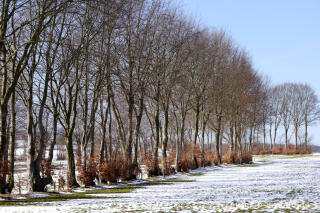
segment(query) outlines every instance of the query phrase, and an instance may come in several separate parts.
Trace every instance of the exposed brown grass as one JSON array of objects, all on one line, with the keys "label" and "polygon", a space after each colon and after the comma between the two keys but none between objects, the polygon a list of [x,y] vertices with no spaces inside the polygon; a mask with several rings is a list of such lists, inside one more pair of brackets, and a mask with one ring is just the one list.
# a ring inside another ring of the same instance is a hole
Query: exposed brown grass
[{"label": "exposed brown grass", "polygon": [[247,152],[245,152],[240,156],[241,160],[241,163],[245,163],[246,164],[254,162],[253,161],[252,154]]},{"label": "exposed brown grass", "polygon": [[85,185],[85,187],[97,185],[95,184],[95,180],[97,176],[97,164],[95,160],[94,159],[90,159],[88,165],[87,163],[86,167],[81,167],[79,177],[78,175],[78,179]]},{"label": "exposed brown grass", "polygon": [[161,171],[162,175],[166,175],[164,176],[170,175],[175,173],[175,169],[172,165],[174,164],[174,159],[175,153],[170,153],[170,157],[164,158],[166,159],[161,159]]},{"label": "exposed brown grass", "polygon": [[239,153],[235,152],[232,152],[228,150],[227,150],[223,153],[222,158],[222,163],[233,164],[241,164],[246,163],[244,164],[252,163],[253,159],[252,158],[252,154],[244,150],[241,150],[243,151]]},{"label": "exposed brown grass", "polygon": [[59,191],[64,190],[64,188],[66,185],[66,181],[63,175],[64,174],[60,174],[58,180],[58,189]]},{"label": "exposed brown grass", "polygon": [[133,163],[126,163],[124,159],[121,157],[117,157],[119,158],[115,158],[110,161],[105,161],[99,169],[98,175],[102,183],[115,183],[119,182],[120,178],[122,180],[129,180],[136,179],[138,175],[141,171],[138,165]]},{"label": "exposed brown grass", "polygon": [[195,147],[194,151],[193,148],[192,143],[186,143],[184,147],[184,149],[181,154],[180,163],[180,165],[181,171],[186,172],[190,170],[191,169],[195,169],[200,165],[201,159],[201,153],[199,148],[197,147]]},{"label": "exposed brown grass", "polygon": [[141,173],[141,171],[139,167],[139,165],[132,163],[127,163],[123,161],[122,162],[124,163],[120,163],[120,176],[121,180],[127,180],[125,181],[136,179],[139,173]]},{"label": "exposed brown grass", "polygon": [[[221,163],[231,164],[235,164],[252,163],[253,159],[252,158],[252,154],[245,150],[242,150],[242,152],[230,152],[229,148],[224,148],[222,152]],[[191,146],[186,146],[184,151],[181,156],[180,167],[181,167],[181,171],[186,172],[191,169],[195,169],[195,163],[193,158],[192,160],[192,156],[195,156],[196,161],[197,159],[197,164],[200,165],[201,159],[201,152],[199,148],[195,148],[195,153],[196,154],[192,155],[192,150]],[[211,149],[205,149],[205,155],[204,153],[205,159],[204,166],[214,165],[218,165],[218,159],[215,151]]]},{"label": "exposed brown grass", "polygon": [[99,177],[102,183],[109,183],[107,182],[113,183],[117,183],[119,180],[121,175],[120,174],[120,170],[118,166],[117,167],[117,162],[114,160],[113,160],[109,162],[104,162],[100,168],[99,169]]},{"label": "exposed brown grass", "polygon": [[[159,161],[162,159],[155,159],[153,156],[152,152],[148,151],[150,152],[144,153],[142,155],[142,161],[141,163],[146,166],[146,169],[148,173],[148,176],[156,176],[161,174],[161,170],[159,166]],[[154,161],[157,160],[157,162]]]},{"label": "exposed brown grass", "polygon": [[181,171],[186,172],[193,168],[194,163],[190,153],[182,153],[180,161],[180,165]]},{"label": "exposed brown grass", "polygon": [[218,163],[218,159],[215,152],[212,150],[206,150],[205,152],[205,156],[207,160],[210,165],[217,165]]},{"label": "exposed brown grass", "polygon": [[264,149],[262,144],[254,143],[253,154],[255,155],[274,154],[285,155],[304,154],[309,154],[312,152],[311,147],[309,144],[307,147],[303,146],[298,146],[296,149],[295,145],[289,143],[287,147],[284,145],[274,145],[272,149],[269,148],[271,147],[265,147]]}]

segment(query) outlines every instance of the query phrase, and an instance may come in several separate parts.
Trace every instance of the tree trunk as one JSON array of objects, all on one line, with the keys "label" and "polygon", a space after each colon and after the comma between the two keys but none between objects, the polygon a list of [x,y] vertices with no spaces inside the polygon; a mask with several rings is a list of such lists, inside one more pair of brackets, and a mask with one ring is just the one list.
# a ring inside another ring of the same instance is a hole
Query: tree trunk
[{"label": "tree trunk", "polygon": [[234,152],[234,140],[233,142],[234,136],[234,128],[232,124],[230,127],[230,135],[229,148],[229,152],[232,153]]},{"label": "tree trunk", "polygon": [[167,151],[168,135],[168,131],[169,113],[169,101],[168,99],[166,105],[165,103],[164,111],[164,115],[163,132],[162,150],[162,169],[163,175],[165,172],[165,163],[167,155]]},{"label": "tree trunk", "polygon": [[159,115],[160,117],[159,110],[159,102],[157,102],[157,105],[155,117],[154,116],[155,122],[155,140],[156,140],[154,145],[153,156],[153,167],[152,171],[153,175],[159,175],[158,157],[158,148],[160,141],[160,120]]},{"label": "tree trunk", "polygon": [[199,128],[199,121],[200,109],[200,105],[198,101],[195,111],[195,129],[192,149],[192,158],[194,165],[193,163],[193,167],[194,169],[199,167],[198,164],[197,159],[195,155],[197,140]]},{"label": "tree trunk", "polygon": [[33,127],[33,113],[32,109],[33,101],[33,94],[32,89],[33,89],[32,85],[29,85],[29,96],[27,106],[27,123],[28,121],[27,128],[27,137],[28,135],[27,142],[27,169],[28,183],[29,191],[33,192],[34,186],[34,182],[37,175],[35,175],[35,163],[34,159],[35,153],[35,145]]},{"label": "tree trunk", "polygon": [[90,139],[91,143],[90,152],[90,158],[91,160],[94,159],[95,147],[95,131],[94,133],[95,125],[95,121],[93,121],[91,125],[92,125],[90,132]]},{"label": "tree trunk", "polygon": [[[108,116],[110,104],[110,97],[108,97],[108,104],[106,109],[104,113],[103,110],[103,101],[101,97],[101,101],[100,104],[101,110],[101,114],[102,118],[101,125],[102,139],[100,148],[99,161],[99,167],[101,167],[103,162],[107,156],[106,154],[105,156],[106,142],[106,135]],[[111,119],[110,117],[109,119]]]},{"label": "tree trunk", "polygon": [[288,128],[285,128],[285,144],[287,150],[288,148]]},{"label": "tree trunk", "polygon": [[270,147],[272,153],[273,147],[273,143],[272,130],[272,125],[270,125],[269,131],[270,143]]},{"label": "tree trunk", "polygon": [[38,120],[38,124],[40,136],[40,146],[35,164],[36,164],[36,170],[40,170],[40,166],[43,158],[43,154],[45,149],[45,137],[46,137],[45,133],[45,129],[43,123],[43,118],[44,110],[47,98],[48,93],[49,81],[50,78],[48,77],[51,75],[51,71],[49,68],[46,73],[44,85],[43,96],[40,105]]},{"label": "tree trunk", "polygon": [[[89,140],[91,141],[90,154],[90,158],[91,160],[94,159],[95,149],[95,131],[96,115],[98,107],[98,96],[96,95],[94,95],[91,106],[90,120],[89,127]],[[99,82],[98,82],[95,87],[96,94],[97,93],[98,93],[99,88],[96,88],[100,85]],[[99,81],[98,79],[97,81]]]},{"label": "tree trunk", "polygon": [[263,148],[265,151],[266,147],[266,136],[267,138],[266,134],[267,136],[266,129],[266,124],[264,121],[263,126]]},{"label": "tree trunk", "polygon": [[204,112],[203,111],[203,106],[202,108],[201,125],[200,141],[201,147],[201,167],[204,167],[205,165],[205,151],[204,153],[205,149],[204,145],[205,135],[205,125],[206,125]]},{"label": "tree trunk", "polygon": [[111,105],[109,108],[109,119],[110,117],[109,122],[108,130],[109,140],[109,161],[113,160],[112,159],[112,150],[113,152],[112,145],[112,118]]},{"label": "tree trunk", "polygon": [[296,154],[298,150],[298,127],[299,126],[295,125],[295,144]]},{"label": "tree trunk", "polygon": [[305,144],[305,149],[307,149],[308,141],[308,122],[306,118],[305,123],[305,139],[304,146]]},{"label": "tree trunk", "polygon": [[220,152],[220,157],[221,159],[223,154],[222,151],[223,147],[222,146],[223,136],[224,130],[224,126],[221,122],[221,127],[220,132],[219,141],[220,145],[219,146],[220,150],[219,148]]},{"label": "tree trunk", "polygon": [[29,191],[34,192],[42,192],[46,191],[46,185],[50,184],[52,181],[52,176],[43,178],[40,175],[40,167],[44,148],[44,144],[40,144],[40,148],[37,154],[37,158],[35,159],[36,150],[35,143],[36,125],[34,124],[33,115],[33,101],[32,82],[29,86],[29,94],[27,106],[27,118],[28,122],[27,129],[28,138],[27,143],[28,144],[27,149],[27,165],[28,181]]},{"label": "tree trunk", "polygon": [[82,117],[82,121],[83,129],[81,143],[81,157],[79,160],[80,164],[81,163],[83,170],[86,170],[87,162],[87,146],[89,138],[88,127],[88,121],[87,123],[88,117],[88,78],[86,73],[85,84],[85,97],[83,101],[84,103]]},{"label": "tree trunk", "polygon": [[28,120],[27,129],[27,133],[28,137],[27,142],[27,169],[28,183],[29,191],[31,191],[32,192],[34,188],[34,182],[36,177],[35,172],[34,155],[35,157],[35,144],[33,130],[33,123],[32,104],[32,86],[31,88],[31,92],[29,88],[30,96],[28,101],[27,112],[27,122]]},{"label": "tree trunk", "polygon": [[6,105],[2,103],[0,110],[0,118],[1,116],[0,129],[1,133],[0,138],[1,139],[0,144],[0,186],[1,192],[2,194],[7,193],[8,193],[7,185],[6,181],[7,177],[8,170],[7,172],[8,167],[7,166],[7,162],[5,162],[6,156],[8,154],[6,150],[7,144],[7,107]]},{"label": "tree trunk", "polygon": [[182,145],[184,140],[185,130],[185,122],[186,114],[187,113],[183,112],[181,114],[181,122],[180,135],[180,139],[178,140],[176,140],[176,155],[175,164],[176,172],[180,172],[181,170],[181,161],[180,163],[181,157]]},{"label": "tree trunk", "polygon": [[103,130],[102,134],[101,145],[100,143],[99,158],[99,167],[101,167],[103,162],[107,156],[105,156],[106,142],[106,130],[107,129]]},{"label": "tree trunk", "polygon": [[221,129],[221,125],[222,117],[220,112],[217,116],[217,126],[215,134],[216,149],[215,152],[216,150],[217,162],[219,166],[221,163],[220,146],[220,137]]},{"label": "tree trunk", "polygon": [[76,180],[75,169],[75,160],[73,146],[73,134],[76,122],[77,112],[77,108],[79,88],[79,81],[78,70],[76,70],[76,79],[75,86],[76,86],[74,95],[73,93],[72,95],[72,87],[69,86],[68,91],[69,105],[67,123],[65,131],[66,133],[67,150],[68,168],[68,172],[67,183],[69,188],[79,187],[80,186],[77,182]]},{"label": "tree trunk", "polygon": [[9,151],[10,159],[9,177],[8,182],[8,192],[11,193],[11,192],[14,187],[14,172],[15,154],[15,144],[16,124],[16,120],[15,101],[15,92],[12,93],[11,102],[11,118],[10,137],[10,153]]},{"label": "tree trunk", "polygon": [[80,151],[81,155],[80,158],[82,158],[77,160],[79,161],[83,161],[81,162],[83,170],[86,170],[87,166],[87,160],[88,162],[87,153],[87,143],[83,144],[81,142],[81,153]]},{"label": "tree trunk", "polygon": [[273,143],[274,147],[276,144],[277,130],[276,126],[275,125],[274,130]]},{"label": "tree trunk", "polygon": [[53,115],[53,137],[52,141],[50,145],[49,151],[49,155],[48,160],[49,164],[51,164],[53,159],[55,144],[56,146],[57,131],[58,115],[58,114],[55,109]]},{"label": "tree trunk", "polygon": [[66,133],[67,150],[68,166],[68,174],[67,179],[68,183],[68,187],[72,188],[81,186],[77,183],[76,179],[75,170],[75,160],[73,147],[73,143],[72,138],[73,140],[72,133],[73,132],[70,132]]},{"label": "tree trunk", "polygon": [[136,116],[136,124],[135,135],[134,152],[134,164],[137,165],[138,163],[138,148],[139,144],[140,130],[141,122],[143,114],[144,108],[144,96],[143,91],[139,100],[139,112]]},{"label": "tree trunk", "polygon": [[206,118],[204,110],[204,105],[202,102],[201,107],[201,129],[200,136],[201,152],[201,167],[204,167],[205,165],[205,135],[206,122]]},{"label": "tree trunk", "polygon": [[240,157],[240,163],[242,163],[242,150],[243,152],[241,133],[241,123],[238,123],[236,126],[236,142],[238,145],[238,151],[237,153]]},{"label": "tree trunk", "polygon": [[234,132],[235,136],[234,145],[234,150],[235,154],[238,154],[239,150],[238,139],[238,125],[236,121],[234,123]]},{"label": "tree trunk", "polygon": [[249,150],[247,151],[251,152],[253,148],[253,126],[250,127],[249,143]]}]

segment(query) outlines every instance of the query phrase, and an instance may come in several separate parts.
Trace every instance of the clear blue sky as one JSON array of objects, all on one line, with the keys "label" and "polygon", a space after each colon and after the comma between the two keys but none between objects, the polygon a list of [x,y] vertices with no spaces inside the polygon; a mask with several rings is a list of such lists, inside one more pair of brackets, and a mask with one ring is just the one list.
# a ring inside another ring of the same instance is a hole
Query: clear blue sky
[{"label": "clear blue sky", "polygon": [[[174,0],[183,7],[185,12],[199,20],[202,25],[210,27],[223,28],[232,35],[233,39],[241,46],[247,49],[252,58],[254,66],[259,72],[269,76],[274,84],[286,82],[298,82],[310,84],[315,90],[319,98],[320,96],[320,0]],[[320,145],[320,125],[316,125],[311,130],[313,137],[313,143]]]}]

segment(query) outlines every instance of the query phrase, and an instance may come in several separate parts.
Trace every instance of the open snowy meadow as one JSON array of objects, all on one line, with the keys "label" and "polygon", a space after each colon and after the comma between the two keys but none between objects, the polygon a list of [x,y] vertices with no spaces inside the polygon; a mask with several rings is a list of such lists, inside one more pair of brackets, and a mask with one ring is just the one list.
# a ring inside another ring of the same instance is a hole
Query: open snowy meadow
[{"label": "open snowy meadow", "polygon": [[[90,194],[98,199],[79,199],[57,202],[32,203],[27,205],[0,207],[0,212],[116,212],[227,212],[237,212],[242,211],[263,212],[267,211],[272,212],[276,211],[283,212],[309,212],[320,211],[320,153],[307,156],[255,156],[253,164],[236,166],[226,165],[219,167],[210,167],[194,170],[187,174],[179,174],[169,177],[165,177],[165,181],[153,181],[160,184],[149,184],[138,187],[128,193],[102,194]],[[146,183],[142,180],[130,184]],[[99,199],[100,196],[108,198]],[[158,177],[160,180],[164,177]],[[181,182],[176,181],[179,178]]]}]

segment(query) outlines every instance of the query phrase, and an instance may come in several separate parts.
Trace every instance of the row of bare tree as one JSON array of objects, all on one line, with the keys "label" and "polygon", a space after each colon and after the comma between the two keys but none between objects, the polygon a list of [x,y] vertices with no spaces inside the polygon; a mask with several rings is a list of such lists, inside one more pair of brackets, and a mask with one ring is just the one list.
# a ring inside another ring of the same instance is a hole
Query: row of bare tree
[{"label": "row of bare tree", "polygon": [[[251,61],[246,52],[235,44],[231,37],[222,30],[212,30],[199,26],[178,9],[166,1],[156,0],[61,1],[29,0],[1,0],[0,44],[1,69],[0,132],[0,182],[1,194],[11,191],[14,185],[14,168],[17,132],[24,132],[27,139],[27,168],[30,191],[44,191],[46,185],[52,182],[51,174],[41,172],[41,163],[52,163],[58,132],[63,132],[66,144],[68,167],[68,186],[77,187],[75,150],[79,151],[77,159],[84,171],[88,166],[88,160],[98,158],[99,165],[115,159],[120,153],[127,165],[138,166],[143,156],[151,156],[153,174],[160,174],[159,164],[164,165],[168,155],[168,148],[175,151],[175,170],[180,171],[181,157],[190,143],[192,150],[192,159],[194,166],[199,167],[196,152],[200,146],[201,159],[200,163],[203,167],[208,159],[204,150],[213,144],[217,161],[221,164],[223,141],[227,142],[230,152],[239,155],[251,151],[256,134],[263,134],[265,144],[268,124],[270,131],[271,145],[275,144],[277,129],[281,123],[287,131],[292,124],[296,133],[296,144],[299,128],[304,122],[307,142],[307,127],[318,118],[314,114],[317,109],[317,99],[312,89],[305,85],[287,84],[271,89],[266,81],[253,69]],[[162,162],[158,160],[160,155]]]},{"label": "row of bare tree", "polygon": [[[283,83],[285,84],[278,85],[269,89],[268,94],[268,98],[266,102],[266,109],[263,114],[263,140],[265,145],[267,140],[267,136],[269,133],[269,141],[271,148],[276,145],[277,137],[279,130],[283,132],[285,146],[288,147],[290,135],[290,130],[292,130],[294,137],[294,143],[297,150],[299,146],[298,143],[303,144],[305,148],[310,144],[310,139],[308,135],[308,127],[310,126],[319,120],[320,112],[319,110],[318,99],[313,89],[308,84],[294,83]],[[301,138],[301,127],[304,127],[304,134]]]}]

